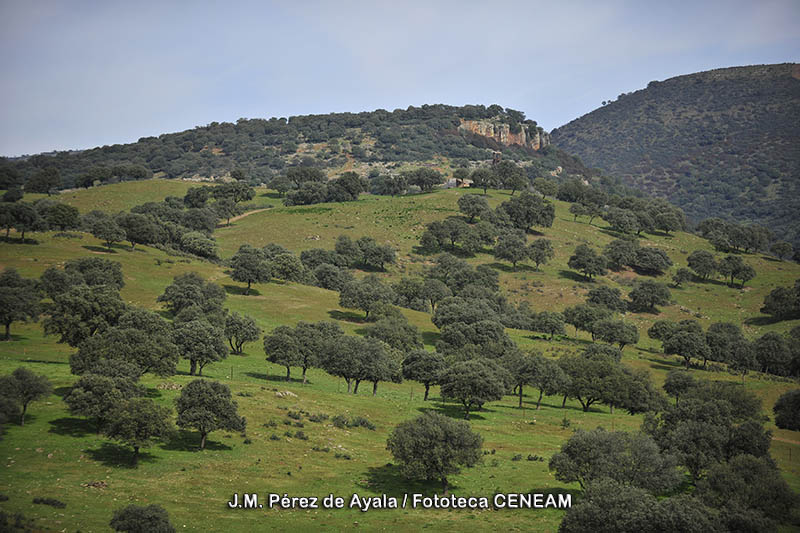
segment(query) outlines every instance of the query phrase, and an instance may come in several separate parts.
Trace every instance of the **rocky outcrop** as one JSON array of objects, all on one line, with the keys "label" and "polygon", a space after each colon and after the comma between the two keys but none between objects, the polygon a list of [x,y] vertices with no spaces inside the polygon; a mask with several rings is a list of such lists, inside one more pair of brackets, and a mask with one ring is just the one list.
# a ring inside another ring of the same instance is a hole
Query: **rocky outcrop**
[{"label": "rocky outcrop", "polygon": [[518,133],[512,133],[508,124],[487,120],[467,120],[461,119],[459,130],[468,132],[490,138],[501,144],[508,145],[515,145],[524,146],[538,151],[541,148],[550,144],[550,136],[545,132],[540,132],[538,128],[523,124]]}]

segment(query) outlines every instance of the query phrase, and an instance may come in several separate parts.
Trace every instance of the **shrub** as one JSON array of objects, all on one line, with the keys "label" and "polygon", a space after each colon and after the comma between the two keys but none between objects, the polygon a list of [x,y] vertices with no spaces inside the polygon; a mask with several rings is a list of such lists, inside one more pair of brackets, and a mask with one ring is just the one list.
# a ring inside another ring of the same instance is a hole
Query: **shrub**
[{"label": "shrub", "polygon": [[356,416],[358,417],[353,417],[349,424],[350,427],[364,427],[370,430],[375,430],[376,426],[366,418],[362,416]]},{"label": "shrub", "polygon": [[66,504],[56,499],[52,498],[42,498],[38,497],[33,499],[33,504],[39,504],[48,505],[57,508],[65,508]]}]

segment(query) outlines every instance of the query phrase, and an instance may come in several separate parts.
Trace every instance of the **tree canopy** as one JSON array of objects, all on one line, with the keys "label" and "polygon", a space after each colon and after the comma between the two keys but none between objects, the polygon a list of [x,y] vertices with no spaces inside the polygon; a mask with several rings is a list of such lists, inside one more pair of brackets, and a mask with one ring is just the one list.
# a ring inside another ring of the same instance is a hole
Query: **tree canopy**
[{"label": "tree canopy", "polygon": [[443,491],[446,495],[449,486],[448,477],[458,473],[462,467],[472,467],[480,461],[483,438],[470,429],[468,423],[454,420],[439,414],[429,412],[413,420],[402,422],[391,432],[387,441],[387,448],[400,465],[401,472],[410,479],[439,480],[442,485]]}]

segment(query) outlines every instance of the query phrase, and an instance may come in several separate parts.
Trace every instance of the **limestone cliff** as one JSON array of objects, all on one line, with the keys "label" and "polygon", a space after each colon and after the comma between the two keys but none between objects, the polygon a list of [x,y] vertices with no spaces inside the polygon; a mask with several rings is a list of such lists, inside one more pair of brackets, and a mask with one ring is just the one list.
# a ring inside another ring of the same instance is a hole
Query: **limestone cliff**
[{"label": "limestone cliff", "polygon": [[461,119],[459,130],[491,138],[497,142],[506,145],[515,145],[524,146],[538,151],[541,148],[550,144],[550,137],[548,133],[544,132],[540,132],[538,128],[522,124],[519,133],[512,133],[509,124],[488,120],[469,120]]}]

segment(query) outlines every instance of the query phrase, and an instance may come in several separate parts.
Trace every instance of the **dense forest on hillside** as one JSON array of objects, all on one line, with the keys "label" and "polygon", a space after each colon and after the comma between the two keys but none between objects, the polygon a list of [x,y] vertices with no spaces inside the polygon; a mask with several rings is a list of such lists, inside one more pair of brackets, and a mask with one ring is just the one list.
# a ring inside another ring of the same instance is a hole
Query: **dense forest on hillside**
[{"label": "dense forest on hillside", "polygon": [[529,134],[544,133],[534,120],[526,119],[524,113],[499,106],[468,105],[461,107],[442,105],[425,105],[402,110],[326,114],[264,119],[240,119],[235,123],[216,122],[178,133],[141,138],[137,143],[99,147],[77,152],[60,152],[0,161],[0,188],[8,188],[27,181],[46,169],[58,169],[62,187],[84,186],[96,181],[143,179],[156,172],[171,178],[224,176],[235,169],[243,170],[254,182],[265,182],[288,166],[300,164],[329,168],[345,166],[348,162],[387,163],[428,160],[438,156],[461,160],[462,167],[467,160],[491,160],[493,151],[503,151],[512,159],[538,160],[540,168],[575,167],[574,160],[551,149],[538,153],[527,147],[502,145],[491,138],[458,129],[462,120],[479,120],[508,125],[511,133],[519,133],[524,127]]},{"label": "dense forest on hillside", "polygon": [[666,198],[684,209],[694,222],[713,216],[766,224],[783,238],[796,243],[800,240],[800,222],[795,218],[800,209],[800,101],[800,65],[782,64],[720,69],[651,82],[646,89],[626,94],[552,132],[553,144],[581,158],[585,163],[620,177],[628,184]]}]

